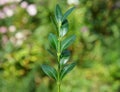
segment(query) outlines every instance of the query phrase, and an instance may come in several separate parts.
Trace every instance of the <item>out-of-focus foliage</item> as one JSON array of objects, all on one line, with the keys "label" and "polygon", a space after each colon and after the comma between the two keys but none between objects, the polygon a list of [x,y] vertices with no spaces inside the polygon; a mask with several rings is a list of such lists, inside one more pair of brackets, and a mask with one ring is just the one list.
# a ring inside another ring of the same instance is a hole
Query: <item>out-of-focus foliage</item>
[{"label": "out-of-focus foliage", "polygon": [[54,32],[51,30],[55,30],[50,19],[51,16],[53,16],[54,8],[57,3],[61,6],[65,13],[66,10],[74,5],[76,9],[72,15],[69,18],[70,27],[69,32],[71,34],[76,34],[77,38],[76,42],[69,49],[72,53],[71,60],[79,62],[77,66],[72,72],[69,76],[65,77],[64,82],[61,88],[63,92],[120,92],[120,40],[119,42],[120,36],[120,0],[58,0],[60,1],[52,0],[0,0],[0,92],[55,92],[56,88],[56,85],[53,80],[48,78],[41,70],[40,65],[44,63],[50,64],[54,65],[54,58],[45,50],[49,47],[48,38],[48,32]]}]

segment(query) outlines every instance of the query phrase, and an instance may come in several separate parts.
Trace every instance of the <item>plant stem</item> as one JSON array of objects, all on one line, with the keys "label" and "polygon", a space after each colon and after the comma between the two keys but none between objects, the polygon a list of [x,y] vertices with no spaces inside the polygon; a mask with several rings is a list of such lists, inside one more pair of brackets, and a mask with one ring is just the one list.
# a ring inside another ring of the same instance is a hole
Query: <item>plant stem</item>
[{"label": "plant stem", "polygon": [[58,79],[57,84],[58,88],[58,92],[60,92],[60,83],[61,85],[60,80],[60,63],[59,65],[60,59],[59,60],[60,56],[58,54]]},{"label": "plant stem", "polygon": [[[60,62],[61,50],[60,49],[61,47],[61,43],[60,34],[58,36],[58,48],[57,53],[58,65],[58,79],[57,84],[58,88],[58,92],[60,92],[60,87],[61,83],[60,78],[60,69],[61,71]],[[60,22],[58,26],[58,31],[60,32],[61,24]]]},{"label": "plant stem", "polygon": [[56,85],[58,86],[58,92],[60,92],[60,84]]}]

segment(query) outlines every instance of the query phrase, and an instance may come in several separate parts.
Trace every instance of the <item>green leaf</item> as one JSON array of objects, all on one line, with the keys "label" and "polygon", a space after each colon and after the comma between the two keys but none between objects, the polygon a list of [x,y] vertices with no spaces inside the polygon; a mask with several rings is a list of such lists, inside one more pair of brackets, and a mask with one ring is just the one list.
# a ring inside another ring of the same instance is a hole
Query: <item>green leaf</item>
[{"label": "green leaf", "polygon": [[61,67],[65,66],[68,61],[70,57],[70,51],[69,50],[65,50],[61,53],[60,62]]},{"label": "green leaf", "polygon": [[57,3],[55,11],[55,17],[58,23],[62,20],[62,12],[60,7]]},{"label": "green leaf", "polygon": [[57,56],[55,52],[50,49],[47,49],[47,50],[51,55],[56,57]]},{"label": "green leaf", "polygon": [[63,57],[67,57],[71,55],[70,51],[69,50],[65,50],[63,51],[62,51],[61,55],[61,59]]},{"label": "green leaf", "polygon": [[66,36],[67,31],[68,33],[69,24],[68,26],[68,21],[67,20],[63,21],[63,22],[61,26],[60,35],[62,38],[65,34]]},{"label": "green leaf", "polygon": [[50,42],[52,47],[57,50],[57,46],[58,42],[56,35],[55,35],[51,33],[50,33],[48,38]]},{"label": "green leaf", "polygon": [[63,22],[66,18],[67,20],[68,15],[76,8],[74,7],[70,8],[67,12],[66,11],[62,18],[62,20]]},{"label": "green leaf", "polygon": [[76,37],[77,36],[73,35],[69,37],[62,41],[61,46],[61,51],[62,51],[68,48],[74,41]]},{"label": "green leaf", "polygon": [[56,19],[51,16],[50,17],[50,21],[51,20],[53,25],[54,25],[55,30],[57,30],[57,24],[55,20]]},{"label": "green leaf", "polygon": [[68,61],[70,57],[68,55],[67,57],[62,57],[60,60],[60,64],[62,68]]},{"label": "green leaf", "polygon": [[50,66],[46,65],[42,65],[41,67],[45,74],[49,76],[50,77],[51,77],[56,80],[57,80],[57,71],[53,68]]},{"label": "green leaf", "polygon": [[60,76],[60,80],[62,80],[65,76],[67,74],[75,67],[76,63],[72,63],[64,67],[61,71]]}]

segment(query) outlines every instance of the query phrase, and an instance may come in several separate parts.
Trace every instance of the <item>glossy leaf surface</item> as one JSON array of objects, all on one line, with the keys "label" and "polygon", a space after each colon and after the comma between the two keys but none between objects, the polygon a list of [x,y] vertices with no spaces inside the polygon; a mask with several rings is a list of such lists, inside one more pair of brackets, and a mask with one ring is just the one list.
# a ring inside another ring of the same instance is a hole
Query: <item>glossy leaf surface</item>
[{"label": "glossy leaf surface", "polygon": [[68,26],[69,28],[68,21],[67,20],[63,21],[63,22],[61,26],[60,35],[62,38],[65,34],[66,36],[66,34],[68,31]]},{"label": "glossy leaf surface", "polygon": [[65,66],[68,61],[70,57],[70,51],[68,50],[64,50],[61,54],[60,64],[62,67]]},{"label": "glossy leaf surface", "polygon": [[48,38],[49,38],[50,43],[53,48],[57,50],[57,46],[58,42],[56,35],[55,35],[51,33],[50,33]]},{"label": "glossy leaf surface", "polygon": [[60,65],[63,66],[67,63],[70,57],[68,56],[64,57],[63,56],[60,60]]},{"label": "glossy leaf surface", "polygon": [[76,37],[77,36],[73,35],[69,37],[62,41],[61,47],[61,51],[62,51],[68,48],[74,41]]},{"label": "glossy leaf surface", "polygon": [[57,80],[57,72],[53,67],[46,65],[42,65],[41,67],[45,74],[49,76],[50,77],[51,77],[56,80]]},{"label": "glossy leaf surface", "polygon": [[75,67],[76,63],[72,63],[68,65],[67,65],[61,70],[60,79],[62,80],[65,76],[67,74]]},{"label": "glossy leaf surface", "polygon": [[55,13],[55,17],[58,23],[62,20],[62,13],[61,9],[59,5],[56,5]]},{"label": "glossy leaf surface", "polygon": [[74,7],[71,8],[67,11],[65,13],[62,18],[62,21],[65,21],[63,20],[67,19],[68,15],[76,8]]}]

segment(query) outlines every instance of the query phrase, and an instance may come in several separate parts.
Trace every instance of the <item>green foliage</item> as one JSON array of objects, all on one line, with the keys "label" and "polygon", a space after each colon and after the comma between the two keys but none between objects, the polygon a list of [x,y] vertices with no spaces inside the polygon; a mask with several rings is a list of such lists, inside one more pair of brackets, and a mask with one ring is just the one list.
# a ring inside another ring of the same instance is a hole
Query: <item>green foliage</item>
[{"label": "green foliage", "polygon": [[50,66],[46,65],[42,65],[41,67],[44,72],[50,77],[51,77],[56,80],[57,80],[57,71],[53,68]]},{"label": "green foliage", "polygon": [[[67,65],[72,63],[71,61],[78,61],[76,69],[72,70],[70,74],[66,75],[62,82],[61,89],[62,92],[119,92],[120,88],[120,72],[119,74],[120,68],[119,64],[120,58],[120,40],[119,42],[120,36],[120,13],[119,0],[72,0],[75,2],[68,2],[71,0],[21,0],[23,1],[18,0],[0,0],[0,92],[56,92],[56,85],[55,81],[45,75],[40,68],[40,65],[44,63],[54,66],[54,68],[57,71],[56,59],[57,55],[54,41],[56,40],[49,39],[50,31],[57,39],[57,47],[58,45],[58,36],[60,33],[61,42],[71,35],[75,34],[77,37],[76,41],[69,47],[61,52],[60,59],[60,65],[63,69]],[[66,17],[64,21],[61,24],[61,28],[58,32],[58,22],[55,16],[53,17],[54,12],[54,8],[57,2],[61,7],[58,6],[61,13],[62,18],[68,9],[70,12],[71,7],[75,6],[76,8],[74,12],[70,13],[71,15]],[[37,11],[36,15],[32,16],[28,13],[28,9],[32,6],[34,8],[29,10],[34,10],[35,5]],[[5,2],[9,2],[11,3],[1,4],[2,1]],[[54,47],[51,44],[50,40],[53,41]],[[38,70],[33,68],[38,67]],[[45,51],[46,48],[49,52]],[[10,14],[12,16],[7,16]],[[69,18],[69,21],[66,19]],[[61,48],[58,49],[61,51]]]},{"label": "green foliage", "polygon": [[76,63],[71,63],[73,64],[69,64],[64,67],[61,71],[60,76],[60,80],[62,80],[65,76],[67,73],[68,73],[75,67]]},{"label": "green foliage", "polygon": [[73,43],[75,39],[75,35],[73,35],[69,37],[64,40],[63,39],[62,37],[68,32],[68,23],[67,19],[66,19],[68,15],[72,12],[74,8],[69,9],[62,17],[62,14],[61,9],[59,5],[56,5],[55,14],[56,22],[53,23],[57,23],[56,27],[58,31],[58,35],[57,38],[54,34],[50,33],[49,35],[49,39],[51,44],[54,50],[55,48],[57,55],[57,56],[58,68],[57,73],[55,69],[47,65],[42,65],[42,69],[47,75],[51,77],[57,81],[58,88],[58,92],[60,92],[60,88],[61,82],[65,75],[68,73],[75,67],[76,63],[74,63],[66,65],[67,62],[69,58],[67,57],[62,57],[61,59],[62,53],[63,51],[64,53],[64,49],[65,50]]},{"label": "green foliage", "polygon": [[62,18],[63,14],[62,16],[62,12],[61,9],[59,5],[56,5],[55,13],[55,17],[58,23],[61,22]]},{"label": "green foliage", "polygon": [[54,34],[50,33],[48,38],[49,38],[51,45],[55,50],[56,48],[56,52],[57,50],[58,40],[56,36]]},{"label": "green foliage", "polygon": [[63,56],[60,61],[61,68],[62,67],[68,62],[68,61],[70,57],[71,56]]},{"label": "green foliage", "polygon": [[68,48],[74,41],[76,37],[77,36],[73,35],[69,37],[68,37],[64,40],[62,41],[61,46],[61,51],[62,51]]},{"label": "green foliage", "polygon": [[62,22],[66,20],[68,16],[75,8],[76,7],[73,7],[71,8],[67,11],[65,13],[62,18]]},{"label": "green foliage", "polygon": [[65,34],[66,36],[66,34],[68,31],[68,26],[69,28],[68,21],[66,20],[62,22],[64,23],[61,25],[60,34],[60,35],[62,38]]}]

